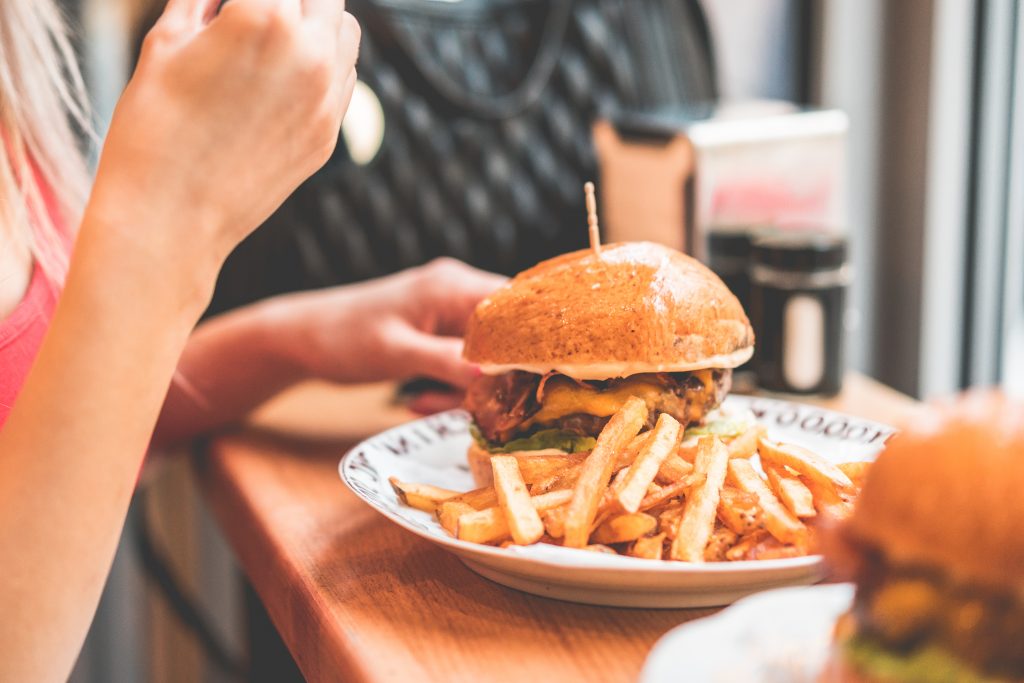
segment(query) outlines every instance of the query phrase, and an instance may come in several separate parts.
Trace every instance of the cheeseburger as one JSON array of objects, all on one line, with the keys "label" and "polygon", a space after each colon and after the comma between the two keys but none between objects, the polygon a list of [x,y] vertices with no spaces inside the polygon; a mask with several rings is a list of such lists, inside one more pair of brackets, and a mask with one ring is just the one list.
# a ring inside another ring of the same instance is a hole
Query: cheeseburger
[{"label": "cheeseburger", "polygon": [[664,411],[684,425],[701,424],[729,392],[732,370],[752,357],[754,334],[739,301],[715,274],[692,257],[651,242],[607,244],[597,252],[589,248],[547,260],[521,273],[478,305],[466,328],[464,356],[483,371],[467,390],[466,407],[472,416],[475,441],[469,452],[470,465],[479,483],[490,480],[489,458],[493,453],[555,449],[570,452],[590,451],[603,426],[631,395],[646,401],[652,420]]},{"label": "cheeseburger", "polygon": [[895,438],[873,466],[851,519],[837,531],[829,557],[837,571],[856,582],[853,608],[836,624],[837,652],[822,681],[869,682],[1024,681],[1024,461],[1024,406],[992,394],[973,394],[935,410]]}]

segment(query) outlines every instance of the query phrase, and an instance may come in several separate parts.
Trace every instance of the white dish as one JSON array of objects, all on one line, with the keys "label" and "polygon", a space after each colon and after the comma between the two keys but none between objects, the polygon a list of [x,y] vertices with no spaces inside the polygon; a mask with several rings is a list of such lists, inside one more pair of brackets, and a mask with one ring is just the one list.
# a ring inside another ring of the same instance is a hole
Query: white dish
[{"label": "white dish", "polygon": [[[470,490],[474,485],[466,463],[466,451],[471,439],[468,432],[469,416],[463,411],[453,410],[404,424],[362,442],[342,458],[338,468],[342,479],[356,494],[383,515],[412,532],[455,553],[470,569],[498,583],[537,595],[590,604],[658,608],[703,607],[728,604],[748,594],[771,588],[814,583],[822,577],[821,556],[759,561],[697,564],[646,560],[543,545],[504,549],[465,542],[450,537],[430,514],[400,505],[387,480],[391,475],[405,481],[428,483],[454,490]],[[836,462],[872,459],[895,430],[889,426],[806,405],[771,399],[729,396],[723,408],[728,411],[751,410],[773,439],[803,445]]]},{"label": "white dish", "polygon": [[746,598],[716,615],[685,624],[671,631],[660,639],[649,656],[641,675],[640,683],[676,683],[682,680],[694,683],[732,683],[738,681],[758,681],[764,683],[814,683],[825,665],[830,649],[834,624],[837,618],[849,609],[853,595],[852,584],[826,585],[775,590]]}]

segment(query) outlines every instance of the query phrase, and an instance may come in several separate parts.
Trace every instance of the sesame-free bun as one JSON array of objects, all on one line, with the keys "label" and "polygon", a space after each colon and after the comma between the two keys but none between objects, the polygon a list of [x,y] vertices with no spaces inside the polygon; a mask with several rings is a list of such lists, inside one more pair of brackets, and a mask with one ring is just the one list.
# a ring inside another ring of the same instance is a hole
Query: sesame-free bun
[{"label": "sesame-free bun", "polygon": [[476,486],[479,488],[490,486],[493,482],[492,468],[490,463],[491,453],[473,442],[469,446],[467,453],[467,461]]},{"label": "sesame-free bun", "polygon": [[1024,405],[995,393],[973,393],[931,408],[891,441],[870,471],[853,515],[842,532],[851,540],[877,548],[891,564],[938,569],[953,580],[968,585],[984,585],[1024,593],[1024,533],[1020,530],[1024,514]]},{"label": "sesame-free bun", "polygon": [[670,248],[647,242],[605,244],[598,255],[588,248],[550,259],[522,272],[478,305],[466,328],[464,356],[480,366],[487,375],[518,369],[541,374],[554,370],[578,379],[605,379],[647,372],[676,372],[710,368],[734,368],[750,358],[755,338],[747,317],[737,299],[714,273],[695,259]]}]

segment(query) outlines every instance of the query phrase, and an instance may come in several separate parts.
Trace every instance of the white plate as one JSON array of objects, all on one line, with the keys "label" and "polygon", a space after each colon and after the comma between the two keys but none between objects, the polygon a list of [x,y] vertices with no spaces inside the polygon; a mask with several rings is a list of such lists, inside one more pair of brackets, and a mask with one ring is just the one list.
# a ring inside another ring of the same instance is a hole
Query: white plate
[{"label": "white plate", "polygon": [[853,595],[852,584],[826,585],[775,590],[746,598],[716,615],[688,623],[669,632],[654,647],[641,674],[641,683],[676,683],[682,680],[692,683],[732,683],[740,681],[758,681],[762,683],[815,683],[829,655],[834,624],[837,618],[849,609]]},{"label": "white plate", "polygon": [[[454,410],[404,424],[374,437],[353,448],[339,463],[340,478],[361,498],[391,520],[414,533],[453,552],[475,572],[501,584],[538,595],[582,603],[617,606],[668,608],[717,606],[730,603],[745,595],[770,588],[813,583],[821,578],[821,556],[745,562],[695,564],[646,560],[544,545],[503,549],[460,541],[448,535],[430,514],[402,506],[387,481],[391,475],[405,481],[428,483],[454,490],[470,490],[474,485],[466,463],[466,451],[471,439],[468,430],[469,417],[464,411]],[[725,411],[742,411],[749,408],[768,429],[772,439],[804,445],[835,462],[872,459],[895,431],[892,427],[811,406],[770,399],[730,396],[725,400]]]}]

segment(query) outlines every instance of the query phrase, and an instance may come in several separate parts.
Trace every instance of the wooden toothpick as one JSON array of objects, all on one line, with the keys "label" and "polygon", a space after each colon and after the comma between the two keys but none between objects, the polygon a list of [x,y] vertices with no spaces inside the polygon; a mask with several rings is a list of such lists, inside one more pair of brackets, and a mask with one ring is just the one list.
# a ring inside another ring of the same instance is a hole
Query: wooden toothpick
[{"label": "wooden toothpick", "polygon": [[593,183],[588,181],[584,185],[590,245],[595,255],[599,255],[601,250],[600,236],[598,223],[596,197],[595,196],[595,187]]}]

